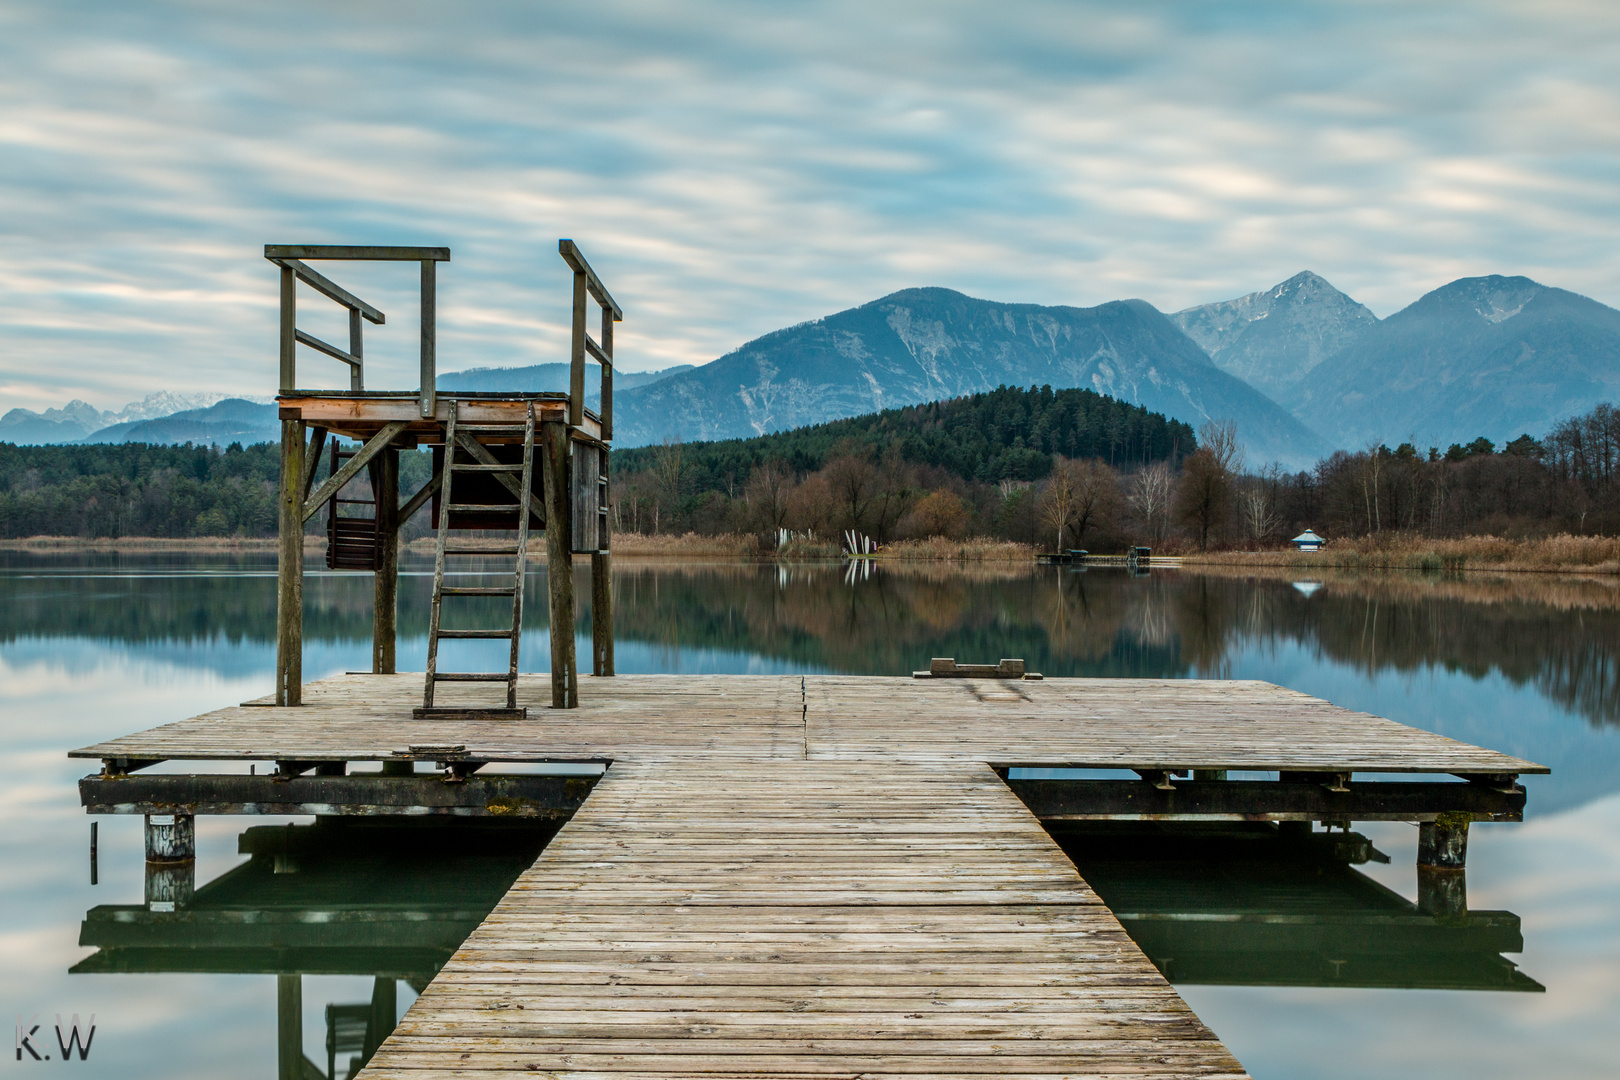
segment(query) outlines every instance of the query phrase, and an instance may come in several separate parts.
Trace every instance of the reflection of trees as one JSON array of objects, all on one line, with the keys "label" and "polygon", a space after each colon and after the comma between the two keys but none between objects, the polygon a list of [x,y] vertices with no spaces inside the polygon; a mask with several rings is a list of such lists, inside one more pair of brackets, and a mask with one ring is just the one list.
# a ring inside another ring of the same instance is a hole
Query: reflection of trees
[{"label": "reflection of trees", "polygon": [[[1049,675],[1160,677],[1227,675],[1233,652],[1244,642],[1299,643],[1333,661],[1373,673],[1439,667],[1477,677],[1496,672],[1599,724],[1620,724],[1620,580],[1525,575],[1434,579],[1416,575],[1323,575],[1321,588],[1308,598],[1282,573],[1223,570],[1132,578],[1119,571],[1007,564],[883,563],[849,583],[842,564],[668,563],[625,559],[616,565],[616,629],[622,640],[754,654],[856,674],[896,674],[914,670],[936,654],[983,662],[1016,656]],[[275,640],[274,556],[267,554],[82,554],[71,557],[0,553],[0,604],[6,612],[0,640],[75,637],[129,643]],[[371,576],[312,574],[306,580],[306,641],[366,641],[371,636]],[[400,584],[400,629],[407,636],[426,632],[431,560],[411,555]],[[546,625],[544,569],[529,578],[524,621],[533,628]],[[471,623],[498,621],[493,611],[464,613]],[[588,632],[589,612],[582,607],[580,632]],[[578,595],[589,596],[580,564]]]},{"label": "reflection of trees", "polygon": [[854,673],[897,674],[921,668],[935,654],[976,661],[1016,656],[1048,674],[1147,675],[1166,677],[1182,673],[1172,642],[1144,640],[1122,631],[1132,600],[1116,583],[1099,586],[1092,576],[1021,564],[967,567],[947,564],[882,565],[868,578],[847,583],[840,566],[795,567],[786,575],[769,566],[725,564],[650,565],[625,562],[618,566],[616,629],[622,638],[647,640],[666,645],[744,650]]},{"label": "reflection of trees", "polygon": [[1258,612],[1240,626],[1244,637],[1301,642],[1370,674],[1390,670],[1412,673],[1434,665],[1477,678],[1495,672],[1517,684],[1532,686],[1549,699],[1597,724],[1620,723],[1620,581],[1532,576],[1433,579],[1409,574],[1324,576],[1322,588],[1309,598],[1293,588],[1286,576],[1271,574],[1183,574],[1187,591],[1205,597],[1203,622],[1181,624],[1183,654],[1198,668],[1201,656],[1215,652],[1209,644],[1200,653],[1192,632],[1219,626],[1221,619],[1206,615],[1220,602]]}]

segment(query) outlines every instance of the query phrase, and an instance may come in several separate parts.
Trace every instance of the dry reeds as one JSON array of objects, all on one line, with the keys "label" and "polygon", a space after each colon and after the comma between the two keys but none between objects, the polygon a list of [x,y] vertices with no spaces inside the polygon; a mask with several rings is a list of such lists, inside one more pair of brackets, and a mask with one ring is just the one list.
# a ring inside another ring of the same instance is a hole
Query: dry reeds
[{"label": "dry reeds", "polygon": [[[0,550],[47,552],[110,551],[189,551],[200,552],[275,551],[279,543],[276,538],[210,537],[178,538],[148,537],[93,538],[79,537],[37,536],[23,539],[0,540]],[[324,552],[325,539],[317,537],[305,537],[305,551]]]},{"label": "dry reeds", "polygon": [[1185,565],[1269,566],[1297,570],[1327,569],[1348,570],[1408,570],[1438,573],[1452,573],[1473,570],[1529,572],[1620,574],[1620,538],[1563,534],[1540,539],[1516,540],[1490,536],[1437,539],[1406,533],[1387,533],[1369,537],[1331,541],[1318,552],[1284,551],[1188,553],[1182,557]]},{"label": "dry reeds", "polygon": [[974,562],[1005,561],[1034,561],[1036,549],[1026,544],[984,538],[957,540],[940,537],[923,539],[896,541],[881,548],[876,557],[880,559]]}]

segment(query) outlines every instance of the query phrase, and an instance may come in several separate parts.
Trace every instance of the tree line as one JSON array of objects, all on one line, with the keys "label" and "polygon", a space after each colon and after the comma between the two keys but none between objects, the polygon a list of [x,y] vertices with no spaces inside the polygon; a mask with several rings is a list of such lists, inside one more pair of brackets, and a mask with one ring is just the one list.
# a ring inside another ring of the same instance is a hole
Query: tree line
[{"label": "tree line", "polygon": [[1089,390],[1002,387],[996,390],[746,439],[638,448],[614,452],[614,528],[634,532],[758,533],[769,540],[783,529],[826,539],[852,528],[881,542],[905,537],[987,535],[1037,542],[1048,516],[1042,494],[1054,488],[1064,494],[1063,504],[1082,534],[1112,519],[1120,472],[1158,465],[1169,476],[1198,445],[1190,425]]},{"label": "tree line", "polygon": [[[1003,389],[751,439],[626,449],[613,455],[613,526],[616,531],[648,533],[755,533],[769,548],[783,529],[829,542],[851,528],[884,543],[898,539],[992,537],[1053,549],[1117,550],[1137,542],[1167,549],[1278,545],[1307,527],[1331,538],[1398,532],[1444,537],[1485,534],[1525,538],[1562,533],[1614,535],[1620,529],[1620,412],[1608,403],[1558,422],[1542,440],[1523,435],[1499,448],[1487,439],[1420,450],[1410,442],[1333,453],[1306,470],[1248,466],[1231,423],[1208,423],[1195,435],[1187,425],[1086,390]],[[0,537],[268,537],[276,535],[279,455],[275,444],[225,448],[145,445],[0,446]],[[428,453],[401,454],[401,491],[409,493],[429,478]],[[422,513],[409,525],[407,538],[429,531]],[[325,528],[319,514],[308,525],[313,534]]]},{"label": "tree line", "polygon": [[[279,444],[213,446],[124,444],[18,446],[0,442],[0,539],[57,536],[109,539],[125,537],[191,538],[196,537],[265,538],[278,533]],[[401,453],[401,489],[410,492],[426,481],[432,464],[426,452]],[[325,529],[325,509],[309,521],[307,531],[320,534]],[[323,454],[316,475],[317,483],[330,472],[330,456]],[[411,524],[418,531],[425,529],[425,513]],[[357,490],[368,488],[363,472]]]}]

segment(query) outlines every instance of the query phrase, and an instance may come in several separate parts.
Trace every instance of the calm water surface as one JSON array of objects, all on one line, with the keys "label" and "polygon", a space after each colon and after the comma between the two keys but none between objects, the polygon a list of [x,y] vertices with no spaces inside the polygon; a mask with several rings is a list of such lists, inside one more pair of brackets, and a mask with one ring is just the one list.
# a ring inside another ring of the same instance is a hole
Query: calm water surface
[{"label": "calm water surface", "polygon": [[[1067,848],[1192,1005],[1257,1077],[1582,1077],[1614,1075],[1620,1038],[1620,776],[1620,584],[1562,579],[1325,578],[1314,581],[1036,567],[964,570],[934,566],[850,574],[842,566],[644,565],[625,560],[618,567],[618,669],[627,672],[906,672],[938,654],[977,660],[1019,655],[1047,675],[1258,678],[1547,764],[1554,775],[1530,778],[1527,821],[1476,827],[1470,844],[1469,903],[1491,926],[1392,937],[1415,892],[1415,828],[1394,823],[1358,827],[1389,863],[1289,858],[1243,834],[1198,838],[1097,834],[1063,838]],[[14,1075],[58,1071],[54,1017],[96,1014],[96,1040],[78,1075],[116,1077],[275,1076],[277,971],[303,970],[305,1054],[326,1073],[329,1031],[337,1032],[336,1075],[344,1075],[377,982],[397,986],[397,1013],[532,857],[537,839],[482,838],[401,851],[385,837],[330,836],[259,819],[198,819],[197,905],[181,919],[144,914],[140,819],[100,817],[99,884],[89,884],[89,823],[79,806],[68,749],[269,692],[274,662],[274,558],[253,556],[0,556],[0,806],[0,1007],[18,1021],[42,1024],[34,1043],[52,1062],[4,1060]],[[370,577],[312,572],[306,590],[308,678],[369,666]],[[428,566],[408,563],[401,596],[400,669],[422,667],[429,585]],[[546,666],[544,576],[535,575],[523,667]]]}]

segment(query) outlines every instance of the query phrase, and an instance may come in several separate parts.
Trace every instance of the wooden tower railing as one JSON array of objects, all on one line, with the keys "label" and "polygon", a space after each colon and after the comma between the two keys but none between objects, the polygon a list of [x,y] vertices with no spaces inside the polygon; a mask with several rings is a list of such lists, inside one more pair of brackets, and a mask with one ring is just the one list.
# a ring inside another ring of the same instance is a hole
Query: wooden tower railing
[{"label": "wooden tower railing", "polygon": [[[305,523],[324,506],[359,505],[366,500],[341,499],[342,490],[365,470],[371,482],[376,543],[370,567],[359,566],[353,551],[336,561],[346,568],[370,568],[375,574],[373,672],[395,671],[399,530],[417,512],[437,498],[441,474],[401,504],[399,500],[399,451],[423,446],[444,447],[449,411],[458,406],[464,423],[519,424],[531,411],[539,424],[539,470],[544,479],[543,515],[549,566],[553,708],[577,706],[572,556],[590,554],[592,573],[593,673],[613,675],[610,532],[608,513],[614,323],[623,320],[622,310],[574,243],[563,238],[558,252],[574,274],[570,383],[567,393],[436,393],[436,264],[450,260],[449,248],[327,245],[265,245],[264,257],[280,268],[279,400],[282,428],[276,703],[287,707],[301,704],[303,533]],[[408,391],[365,388],[363,322],[385,325],[385,314],[308,265],[320,260],[416,262],[421,266],[420,385]],[[299,282],[348,310],[350,334],[346,349],[297,328]],[[343,390],[300,389],[297,362],[300,345],[347,364],[350,384]],[[327,439],[342,436],[361,442],[318,488],[313,482]],[[601,364],[601,410],[585,409],[586,360]],[[591,336],[586,321],[593,299],[600,310],[600,341]],[[342,528],[361,530],[351,518]]]}]

